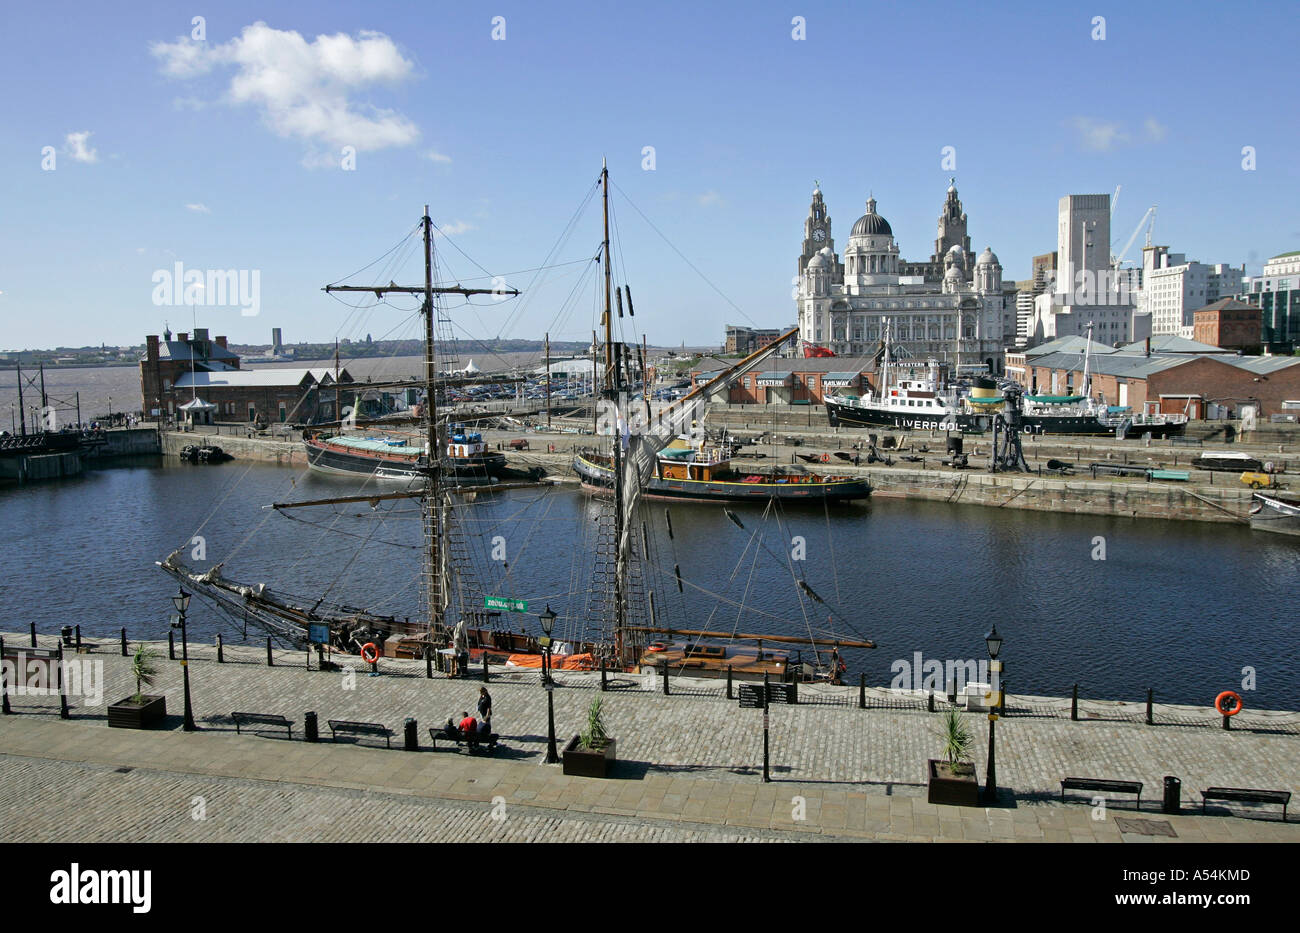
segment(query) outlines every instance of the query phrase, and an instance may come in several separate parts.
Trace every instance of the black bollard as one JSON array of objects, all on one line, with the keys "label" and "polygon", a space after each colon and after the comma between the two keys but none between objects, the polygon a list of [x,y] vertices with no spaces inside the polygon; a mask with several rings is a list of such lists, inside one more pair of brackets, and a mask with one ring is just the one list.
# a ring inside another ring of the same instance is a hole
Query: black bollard
[{"label": "black bollard", "polygon": [[1072,691],[1071,714],[1071,721],[1078,721],[1078,687],[1077,683],[1073,685]]},{"label": "black bollard", "polygon": [[219,631],[216,635],[217,661],[219,663],[224,663],[224,646],[222,634]]},{"label": "black bollard", "polygon": [[305,713],[304,723],[305,741],[314,743],[319,741],[317,713],[314,711],[309,711]]},{"label": "black bollard", "polygon": [[732,666],[728,664],[727,671],[726,697],[729,701],[733,699],[733,673]]},{"label": "black bollard", "polygon": [[934,712],[934,695],[933,690],[930,690],[927,695],[927,712]]},{"label": "black bollard", "polygon": [[600,660],[600,688],[601,692],[607,692],[607,667],[606,660],[603,656]]},{"label": "black bollard", "polygon": [[404,749],[407,751],[419,751],[418,736],[418,723],[416,719],[412,718],[406,718],[404,722]]},{"label": "black bollard", "polygon": [[60,701],[60,718],[65,720],[70,718],[69,710],[63,677],[63,646],[61,640],[58,646],[57,665],[57,676]]},{"label": "black bollard", "polygon": [[124,658],[128,656],[128,645],[126,631],[125,627],[123,627],[120,632],[121,646],[121,654]]},{"label": "black bollard", "polygon": [[670,695],[669,676],[669,666],[666,658],[663,663],[663,692],[665,696]]},{"label": "black bollard", "polygon": [[[0,713],[4,715],[12,715],[12,710],[10,706],[6,679],[3,664],[0,663]],[[0,637],[0,662],[3,660],[4,652],[4,642],[2,637]]]},{"label": "black bollard", "polygon": [[865,672],[860,673],[859,690],[859,709],[867,709],[866,701],[865,682]]},{"label": "black bollard", "polygon": [[489,673],[488,654],[485,649],[482,656],[483,666],[483,676],[485,685],[489,682]]},{"label": "black bollard", "polygon": [[75,647],[80,654],[82,647],[81,627],[78,623],[75,627]]},{"label": "black bollard", "polygon": [[432,679],[433,675],[433,666],[432,664],[433,650],[431,646],[426,645],[425,648],[426,672],[426,679]]},{"label": "black bollard", "polygon": [[266,649],[267,663],[268,667],[274,666],[272,650],[272,641],[271,636],[268,635],[266,639]]},{"label": "black bollard", "polygon": [[798,681],[796,680],[791,682],[789,695],[790,699],[789,702],[793,705],[798,705]]},{"label": "black bollard", "polygon": [[1146,713],[1146,725],[1153,725],[1153,688],[1148,688],[1147,694]]},{"label": "black bollard", "polygon": [[37,641],[36,626],[33,621],[30,625],[30,637],[31,647],[37,647]]}]

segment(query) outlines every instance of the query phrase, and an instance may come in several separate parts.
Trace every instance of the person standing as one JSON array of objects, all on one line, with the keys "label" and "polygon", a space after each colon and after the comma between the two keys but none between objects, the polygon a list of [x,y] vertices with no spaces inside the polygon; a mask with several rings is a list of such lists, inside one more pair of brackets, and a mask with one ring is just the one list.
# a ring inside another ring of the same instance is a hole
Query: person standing
[{"label": "person standing", "polygon": [[480,719],[485,723],[487,723],[490,731],[490,724],[492,716],[492,701],[491,696],[486,687],[481,687],[477,707]]}]

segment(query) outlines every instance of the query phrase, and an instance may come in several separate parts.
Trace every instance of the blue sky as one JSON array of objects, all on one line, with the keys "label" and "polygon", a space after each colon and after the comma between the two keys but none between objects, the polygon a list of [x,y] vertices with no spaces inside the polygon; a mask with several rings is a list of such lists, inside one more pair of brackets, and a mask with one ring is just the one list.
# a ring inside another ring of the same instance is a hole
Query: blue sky
[{"label": "blue sky", "polygon": [[[955,174],[976,251],[992,245],[1010,278],[1027,277],[1031,255],[1055,248],[1055,203],[1065,193],[1108,193],[1123,185],[1111,237],[1121,246],[1151,203],[1159,205],[1154,240],[1202,261],[1249,265],[1300,245],[1296,200],[1300,133],[1294,115],[1296,13],[1292,4],[1107,4],[769,3],[320,3],[131,4],[6,4],[0,15],[0,349],[141,341],[145,333],[191,329],[191,308],[155,306],[153,273],[163,268],[258,270],[261,312],[247,317],[234,307],[198,308],[198,323],[237,342],[265,342],[276,325],[289,341],[414,335],[406,313],[382,306],[360,319],[318,289],[379,257],[416,224],[424,202],[459,247],[494,274],[539,267],[609,158],[623,268],[651,343],[717,343],[727,323],[779,326],[795,319],[790,288],[813,180],[821,180],[839,250],[870,192],[892,225],[905,259],[928,259],[949,174]],[[543,282],[509,275],[510,285],[532,286],[526,301],[453,312],[463,336],[584,339],[593,327],[593,292],[574,264],[557,269]],[[555,261],[591,257],[601,236],[594,203]],[[443,243],[449,273],[465,280],[482,273]],[[394,277],[418,283],[423,270],[415,257]],[[355,171],[340,168],[342,146],[355,138]],[[204,15],[205,42],[191,40],[192,16]],[[956,171],[941,168],[943,146],[956,148]],[[1242,147],[1256,148],[1256,170],[1242,170]],[[806,40],[792,39],[792,17],[805,17]],[[505,17],[505,41],[492,40],[493,16]],[[655,171],[642,170],[643,146],[655,147]],[[1105,40],[1093,40],[1093,17],[1105,16]],[[41,169],[45,146],[55,149],[55,171]],[[648,216],[672,248],[636,214]]]}]

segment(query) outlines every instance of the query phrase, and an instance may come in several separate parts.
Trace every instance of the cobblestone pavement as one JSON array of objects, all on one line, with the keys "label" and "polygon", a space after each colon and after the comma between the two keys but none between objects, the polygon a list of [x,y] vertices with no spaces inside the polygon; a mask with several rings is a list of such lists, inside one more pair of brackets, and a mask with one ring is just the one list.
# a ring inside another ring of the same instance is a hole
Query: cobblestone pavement
[{"label": "cobblestone pavement", "polygon": [[694,828],[653,824],[626,817],[561,813],[545,808],[516,804],[434,801],[391,792],[296,785],[273,782],[135,769],[123,774],[106,766],[0,756],[0,812],[11,814],[22,808],[32,810],[20,821],[6,820],[5,842],[239,842],[253,838],[266,842],[752,842],[800,838],[790,833],[705,826]]},{"label": "cobblestone pavement", "polygon": [[[849,703],[771,708],[773,784],[761,783],[762,714],[712,696],[696,696],[656,693],[611,691],[605,695],[609,730],[618,739],[619,781],[568,778],[541,764],[546,742],[546,698],[539,686],[493,678],[494,726],[504,745],[492,759],[428,748],[427,728],[473,707],[482,681],[304,670],[302,653],[280,652],[275,668],[266,668],[264,648],[227,647],[228,664],[216,665],[209,648],[195,647],[190,680],[200,732],[189,736],[176,729],[182,707],[180,665],[163,659],[153,692],[167,694],[170,729],[143,733],[104,728],[104,708],[73,706],[71,723],[59,721],[57,697],[13,696],[16,715],[0,721],[3,786],[58,786],[60,761],[87,764],[75,783],[84,789],[137,786],[144,801],[198,779],[240,781],[238,794],[223,783],[214,791],[219,799],[262,801],[260,794],[284,794],[286,812],[347,812],[345,790],[435,797],[450,812],[433,815],[434,803],[383,799],[374,807],[416,807],[400,825],[468,826],[497,795],[508,807],[565,809],[565,816],[523,813],[516,828],[484,828],[485,833],[527,833],[528,820],[568,820],[565,838],[642,838],[610,816],[635,819],[677,834],[721,832],[712,824],[741,826],[754,831],[902,839],[1123,839],[1112,819],[1093,821],[1089,805],[1057,803],[1060,778],[1071,775],[1143,781],[1145,815],[1172,822],[1182,839],[1300,840],[1295,823],[1282,824],[1276,808],[1232,808],[1253,819],[1223,818],[1227,810],[1212,804],[1209,817],[1156,815],[1163,775],[1181,777],[1185,807],[1199,809],[1201,789],[1221,785],[1299,790],[1300,737],[1260,720],[1252,731],[1014,716],[997,723],[997,771],[1005,806],[991,810],[931,806],[925,802],[924,761],[936,753],[936,716],[920,710],[858,709]],[[325,740],[329,718],[382,722],[394,731],[394,749],[299,742],[306,710],[317,710]],[[86,810],[78,832],[145,832],[152,823],[148,806],[109,796],[109,813]],[[235,734],[229,711],[280,712],[295,722],[295,741]],[[568,686],[555,690],[556,721],[561,743],[576,731],[595,690]],[[104,661],[106,703],[135,692],[125,658],[103,648],[81,658]],[[244,807],[258,814],[243,838],[298,838],[296,821],[264,816],[266,807]],[[0,798],[5,839],[17,828],[40,824],[36,811],[15,813],[10,793]],[[418,755],[400,751],[403,719],[418,718],[424,748]],[[983,715],[972,714],[977,772],[983,776],[987,727]],[[341,834],[321,838],[371,838],[350,816],[340,818]],[[1107,814],[1134,816],[1131,802],[1114,801]],[[122,782],[109,766],[134,766],[140,773]],[[594,685],[594,675],[561,677]],[[805,820],[791,819],[803,798]],[[258,781],[283,782],[272,791]]]}]

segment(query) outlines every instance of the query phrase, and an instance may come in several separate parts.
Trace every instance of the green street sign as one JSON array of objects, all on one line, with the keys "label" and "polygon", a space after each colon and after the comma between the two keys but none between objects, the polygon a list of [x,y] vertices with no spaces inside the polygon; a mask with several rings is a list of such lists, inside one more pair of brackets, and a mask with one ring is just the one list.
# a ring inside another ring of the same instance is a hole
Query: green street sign
[{"label": "green street sign", "polygon": [[528,611],[528,605],[526,600],[503,597],[488,596],[484,598],[484,605],[486,609],[493,609],[514,612],[523,613]]}]

